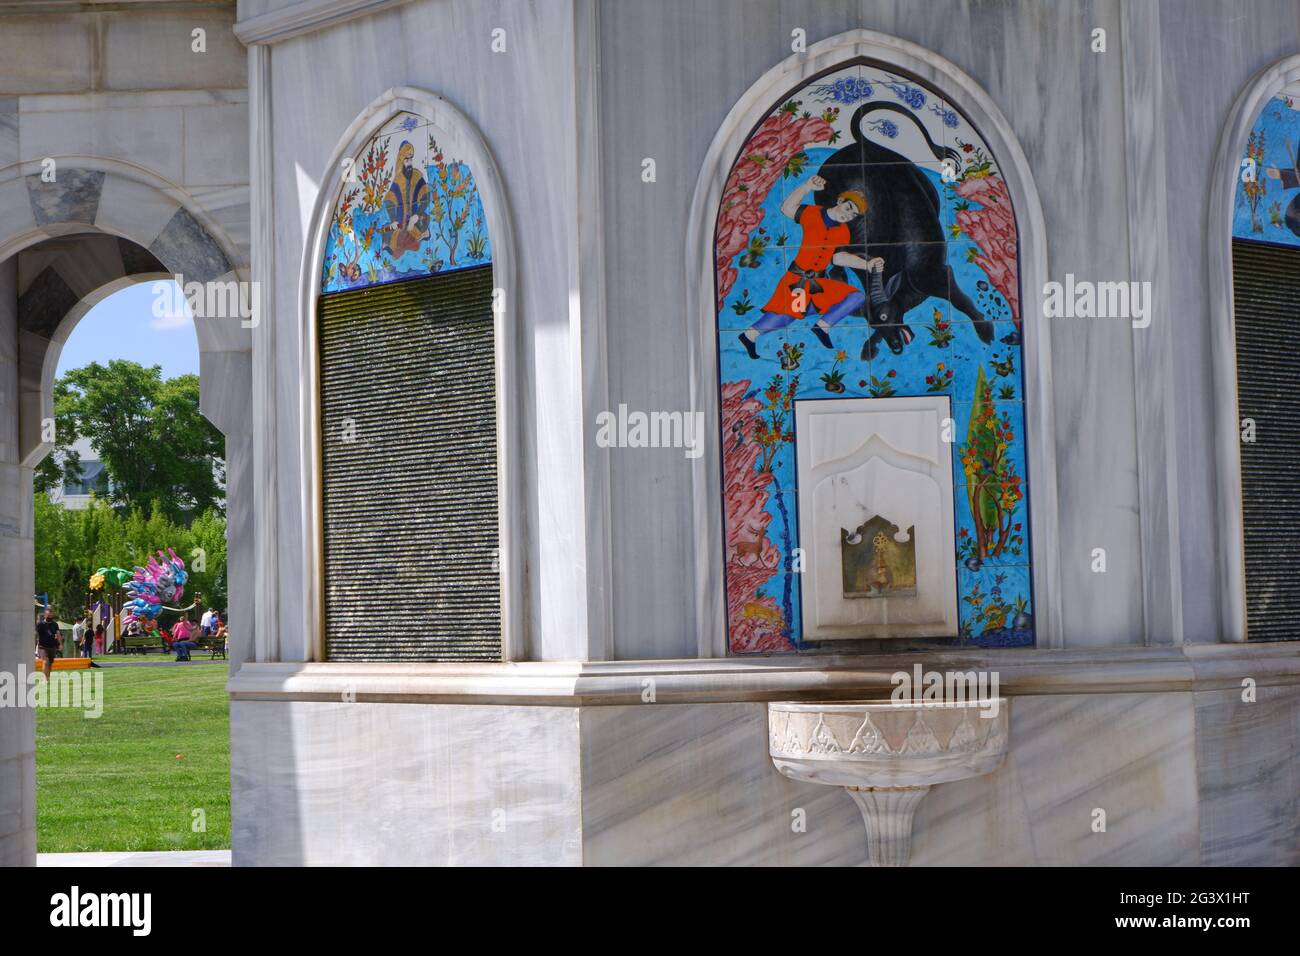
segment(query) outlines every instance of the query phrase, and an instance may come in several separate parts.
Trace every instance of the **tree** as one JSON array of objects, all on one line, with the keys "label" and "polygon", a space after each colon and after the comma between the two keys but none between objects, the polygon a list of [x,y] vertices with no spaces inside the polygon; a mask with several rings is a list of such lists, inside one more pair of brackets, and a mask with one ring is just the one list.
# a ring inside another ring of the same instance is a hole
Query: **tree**
[{"label": "tree", "polygon": [[974,550],[980,560],[1000,555],[1010,542],[1018,554],[1019,540],[1012,540],[1012,532],[1020,526],[1013,525],[1015,505],[1023,498],[1020,478],[1008,453],[1015,436],[1012,423],[1008,415],[999,416],[992,395],[992,389],[980,367],[977,373],[975,396],[971,409],[967,433],[967,443],[960,451],[970,509],[975,526]]},{"label": "tree", "polygon": [[189,529],[189,540],[183,554],[178,548],[178,553],[186,562],[190,575],[187,594],[201,593],[207,606],[227,607],[227,547],[225,518],[214,510],[208,510],[194,519]]},{"label": "tree", "polygon": [[114,359],[105,366],[95,363],[66,373],[58,384],[63,388],[65,414],[75,434],[87,437],[104,464],[110,479],[110,501],[123,512],[150,507],[157,500],[167,518],[176,521],[207,509],[221,509],[224,504],[224,438],[199,411],[199,377],[190,374],[163,381],[160,366],[144,367],[135,362]]},{"label": "tree", "polygon": [[71,449],[78,437],[74,405],[75,397],[65,380],[61,380],[55,383],[53,390],[53,401],[55,416],[55,434],[54,449],[37,466],[34,473],[34,490],[39,494],[47,494],[63,486],[64,482],[78,482],[83,478],[79,454]]},{"label": "tree", "polygon": [[[90,575],[98,568],[111,566],[130,567],[146,564],[152,553],[171,547],[184,560],[190,574],[182,604],[188,604],[196,592],[202,592],[206,604],[226,608],[226,524],[224,516],[211,508],[196,517],[189,528],[166,517],[159,503],[147,514],[137,507],[123,516],[102,500],[95,499],[87,509],[71,510],[50,502],[45,495],[36,495],[34,503],[35,539],[35,593],[48,593],[58,618],[70,622],[85,605]],[[195,549],[201,549],[203,567],[200,571]]]}]

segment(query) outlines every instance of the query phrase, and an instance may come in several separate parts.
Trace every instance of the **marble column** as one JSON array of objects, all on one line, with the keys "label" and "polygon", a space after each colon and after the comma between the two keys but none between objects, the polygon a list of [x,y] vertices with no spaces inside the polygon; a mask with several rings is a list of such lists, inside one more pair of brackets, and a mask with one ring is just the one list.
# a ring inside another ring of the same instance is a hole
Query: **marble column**
[{"label": "marble column", "polygon": [[253,522],[253,490],[251,485],[253,449],[251,407],[247,399],[252,387],[252,356],[248,350],[228,351],[202,351],[200,359],[202,413],[224,434],[225,442],[227,542],[227,589],[230,635],[229,658],[233,671],[245,661],[255,659],[252,637],[254,616],[253,601],[255,589],[255,534]]},{"label": "marble column", "polygon": [[[25,697],[25,678],[33,664],[32,591],[34,572],[32,489],[33,470],[20,464],[19,435],[19,395],[16,261],[13,257],[0,265],[0,679],[14,679]],[[34,711],[24,706],[0,706],[0,866],[34,865],[36,856],[35,825],[35,750]]]}]

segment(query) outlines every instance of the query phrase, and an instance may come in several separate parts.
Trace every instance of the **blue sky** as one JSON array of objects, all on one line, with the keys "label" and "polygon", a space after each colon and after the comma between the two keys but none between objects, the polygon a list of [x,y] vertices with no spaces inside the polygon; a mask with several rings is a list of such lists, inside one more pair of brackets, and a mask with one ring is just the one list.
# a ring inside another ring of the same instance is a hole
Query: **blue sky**
[{"label": "blue sky", "polygon": [[154,282],[144,282],[119,290],[96,305],[76,326],[61,352],[56,376],[98,360],[102,365],[115,358],[132,360],[144,366],[161,365],[164,379],[199,371],[199,352],[192,319],[182,297],[176,296],[184,309],[184,314],[166,314],[161,318],[154,315]]}]

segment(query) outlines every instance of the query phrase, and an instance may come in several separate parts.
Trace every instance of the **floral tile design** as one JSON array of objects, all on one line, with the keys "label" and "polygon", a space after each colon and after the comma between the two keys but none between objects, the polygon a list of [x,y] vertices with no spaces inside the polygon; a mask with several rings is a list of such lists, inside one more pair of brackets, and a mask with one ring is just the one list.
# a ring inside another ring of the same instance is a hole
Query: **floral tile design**
[{"label": "floral tile design", "polygon": [[482,202],[471,169],[457,156],[452,138],[418,116],[403,113],[372,137],[360,154],[344,163],[344,176],[327,239],[321,282],[322,293],[352,289],[487,264],[493,259]]},{"label": "floral tile design", "polygon": [[[1033,644],[1032,610],[1003,611],[988,600],[994,574],[1015,575],[1016,585],[997,584],[998,597],[1018,586],[1029,601],[1029,494],[1025,463],[1018,240],[1014,212],[995,159],[958,107],[915,79],[857,62],[815,78],[777,103],[741,149],[724,186],[714,238],[723,447],[722,457],[729,647],[733,653],[792,651],[800,646],[799,581],[790,582],[790,555],[797,546],[794,401],[946,394],[953,402],[954,501],[962,605],[978,584],[981,612],[962,610],[963,641]],[[746,541],[744,565],[734,561],[736,542]],[[761,527],[766,546],[754,545]]]},{"label": "floral tile design", "polygon": [[1249,136],[1237,183],[1233,225],[1233,237],[1296,246],[1300,245],[1300,91],[1288,91],[1270,100],[1259,115]]}]

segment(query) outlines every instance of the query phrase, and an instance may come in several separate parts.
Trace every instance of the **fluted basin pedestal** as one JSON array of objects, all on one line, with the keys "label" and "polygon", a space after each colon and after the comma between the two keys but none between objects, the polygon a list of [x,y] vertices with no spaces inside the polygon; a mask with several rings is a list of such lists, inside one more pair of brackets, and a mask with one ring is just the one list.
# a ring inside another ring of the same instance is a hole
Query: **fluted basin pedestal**
[{"label": "fluted basin pedestal", "polygon": [[915,809],[930,790],[929,786],[894,788],[845,788],[860,810],[867,831],[869,864],[873,866],[905,866],[910,858],[912,823]]},{"label": "fluted basin pedestal", "polygon": [[1002,764],[1007,747],[1008,703],[1003,697],[990,700],[954,703],[876,701],[811,703],[769,702],[769,753],[778,771],[793,780],[844,787],[861,812],[868,837],[868,860],[874,866],[903,866],[909,862],[914,811],[933,785],[990,773]]}]

